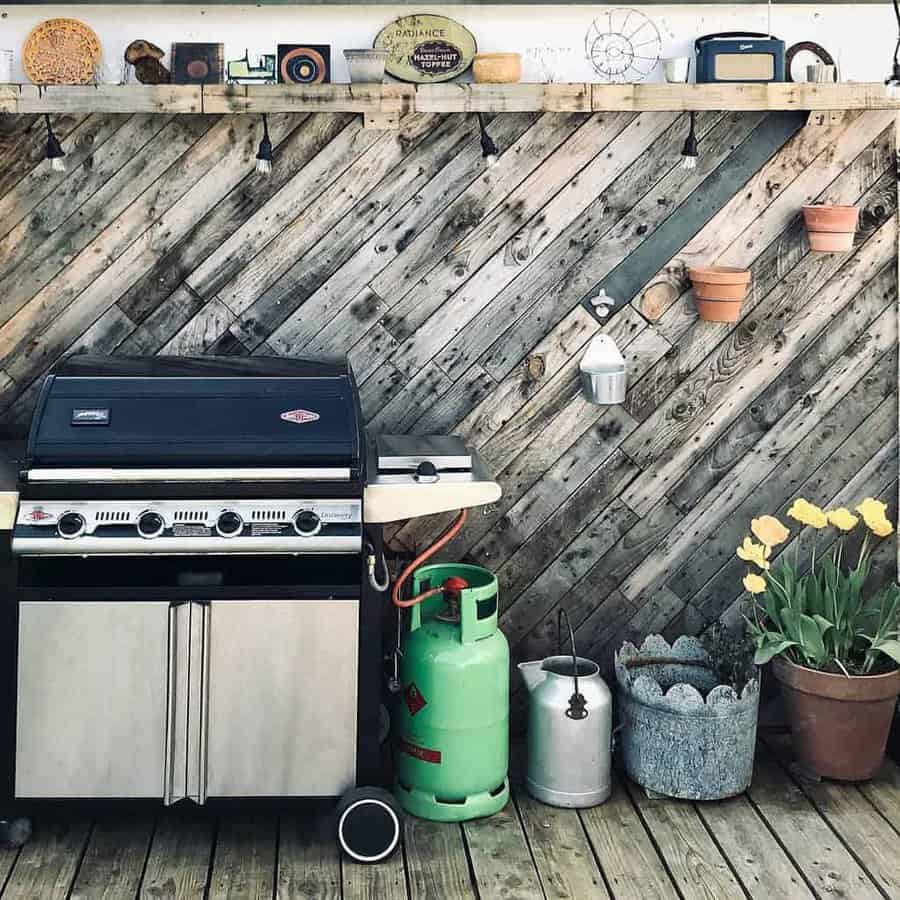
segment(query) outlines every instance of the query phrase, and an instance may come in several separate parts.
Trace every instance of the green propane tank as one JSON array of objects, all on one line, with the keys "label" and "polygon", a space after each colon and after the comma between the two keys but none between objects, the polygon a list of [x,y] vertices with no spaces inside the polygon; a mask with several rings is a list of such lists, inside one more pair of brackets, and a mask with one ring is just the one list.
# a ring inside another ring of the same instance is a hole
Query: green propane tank
[{"label": "green propane tank", "polygon": [[490,815],[503,808],[508,800],[509,696],[509,647],[503,634],[498,630],[497,579],[492,573],[478,566],[454,564],[424,566],[415,572],[412,583],[413,595],[446,585],[469,585],[461,589],[446,589],[411,608],[409,630],[403,636],[400,668],[401,694],[397,699],[394,728],[396,739],[396,795],[402,807],[415,816],[436,821],[462,821]]}]

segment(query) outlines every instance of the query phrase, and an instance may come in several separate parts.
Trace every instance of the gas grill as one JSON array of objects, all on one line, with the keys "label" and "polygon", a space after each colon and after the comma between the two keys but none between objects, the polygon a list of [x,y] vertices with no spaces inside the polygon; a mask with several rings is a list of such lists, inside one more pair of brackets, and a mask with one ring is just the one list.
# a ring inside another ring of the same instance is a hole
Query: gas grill
[{"label": "gas grill", "polygon": [[353,373],[344,360],[125,358],[73,357],[47,377],[37,403],[19,481],[19,499],[12,536],[18,618],[14,793],[17,798],[159,798],[165,802],[252,797],[335,797],[379,778],[379,708],[383,678],[382,618],[386,583],[380,522],[495,501],[500,490],[459,439],[366,437]]}]

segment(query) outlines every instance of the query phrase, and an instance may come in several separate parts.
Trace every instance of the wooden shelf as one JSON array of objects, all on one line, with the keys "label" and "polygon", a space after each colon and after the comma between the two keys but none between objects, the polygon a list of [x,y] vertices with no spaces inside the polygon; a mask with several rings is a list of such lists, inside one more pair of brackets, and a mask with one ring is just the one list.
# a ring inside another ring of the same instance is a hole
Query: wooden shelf
[{"label": "wooden shelf", "polygon": [[772,110],[900,109],[900,101],[888,98],[881,83],[797,84],[788,83],[703,85],[658,84],[620,85],[574,83],[566,84],[439,84],[418,86],[399,84],[371,85],[332,84],[307,86],[285,85],[236,86],[144,85],[53,86],[42,88],[32,85],[0,85],[0,113],[194,113],[221,114],[275,112],[351,112],[392,119],[411,112],[450,113],[482,112],[491,113],[539,111],[572,112],[609,111]]}]

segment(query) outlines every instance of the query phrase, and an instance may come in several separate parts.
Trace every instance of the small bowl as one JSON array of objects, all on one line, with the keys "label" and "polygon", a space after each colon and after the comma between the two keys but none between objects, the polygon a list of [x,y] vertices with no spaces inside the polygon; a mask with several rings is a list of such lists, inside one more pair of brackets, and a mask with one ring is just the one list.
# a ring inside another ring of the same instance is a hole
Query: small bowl
[{"label": "small bowl", "polygon": [[521,79],[522,72],[521,53],[486,53],[475,55],[473,63],[473,78],[476,83],[518,83]]}]

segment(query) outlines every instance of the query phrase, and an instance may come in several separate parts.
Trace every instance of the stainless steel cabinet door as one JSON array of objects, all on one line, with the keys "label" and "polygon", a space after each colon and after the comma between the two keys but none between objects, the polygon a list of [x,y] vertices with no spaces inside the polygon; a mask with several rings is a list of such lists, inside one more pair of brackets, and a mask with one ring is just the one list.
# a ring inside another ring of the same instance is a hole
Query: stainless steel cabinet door
[{"label": "stainless steel cabinet door", "polygon": [[15,790],[18,797],[162,797],[164,786],[166,746],[169,609],[168,602],[23,602],[20,606]]},{"label": "stainless steel cabinet door", "polygon": [[207,705],[203,740],[207,760],[205,794],[211,797],[337,796],[354,783],[356,760],[356,725],[358,602],[354,600],[236,601],[213,602],[207,610]]}]

